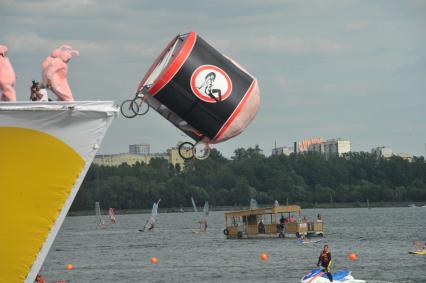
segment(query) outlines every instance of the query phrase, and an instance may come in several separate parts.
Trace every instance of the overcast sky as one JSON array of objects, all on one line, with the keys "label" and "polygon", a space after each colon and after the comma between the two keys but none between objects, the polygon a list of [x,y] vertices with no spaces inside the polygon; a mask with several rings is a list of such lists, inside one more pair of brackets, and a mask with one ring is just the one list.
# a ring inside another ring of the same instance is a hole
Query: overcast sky
[{"label": "overcast sky", "polygon": [[[0,0],[0,43],[9,46],[9,56],[17,75],[17,100],[27,100],[32,79],[40,80],[40,62],[59,44],[69,44],[80,51],[81,56],[72,59],[69,66],[69,82],[76,100],[113,100],[118,103],[132,96],[139,82],[157,55],[175,34],[195,31],[212,45],[235,60],[258,78],[261,90],[261,107],[255,120],[239,137],[215,146],[229,157],[235,148],[258,145],[269,155],[276,141],[278,146],[291,145],[293,141],[316,136],[327,139],[340,137],[350,139],[354,151],[369,151],[373,147],[383,145],[391,147],[394,151],[425,155],[426,131],[426,1],[390,0],[359,1],[341,0],[286,1],[282,0],[150,1],[131,0],[125,1],[80,0],[24,1]],[[127,152],[129,143],[150,142],[152,152],[160,152],[182,140],[190,140],[183,136],[167,121],[153,110],[146,117],[131,119],[119,118],[115,120],[100,149],[101,153]]]}]

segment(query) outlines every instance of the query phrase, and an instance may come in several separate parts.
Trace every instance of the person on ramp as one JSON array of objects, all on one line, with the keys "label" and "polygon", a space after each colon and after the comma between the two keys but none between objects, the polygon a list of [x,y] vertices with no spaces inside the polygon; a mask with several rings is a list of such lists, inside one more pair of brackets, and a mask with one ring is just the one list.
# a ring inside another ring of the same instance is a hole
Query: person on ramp
[{"label": "person on ramp", "polygon": [[323,270],[323,272],[326,273],[328,278],[329,278],[330,282],[333,282],[333,280],[331,272],[331,265],[332,261],[331,254],[329,250],[329,246],[328,245],[324,245],[323,251],[321,253],[318,260],[317,266],[320,266],[320,263]]}]

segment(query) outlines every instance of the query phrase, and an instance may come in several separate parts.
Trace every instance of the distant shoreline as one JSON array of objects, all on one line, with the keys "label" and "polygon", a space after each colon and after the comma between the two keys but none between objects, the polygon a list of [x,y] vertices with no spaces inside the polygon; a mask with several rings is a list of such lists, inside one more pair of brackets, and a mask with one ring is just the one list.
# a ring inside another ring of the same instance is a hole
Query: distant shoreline
[{"label": "distant shoreline", "polygon": [[[295,203],[302,207],[302,209],[327,209],[350,208],[368,208],[366,203],[355,202],[353,203],[323,203],[319,204],[303,203]],[[370,202],[369,208],[379,208],[402,207],[407,207],[411,204],[415,204],[418,208],[426,204],[426,203],[422,202]],[[116,209],[116,214],[143,214],[150,213],[152,209],[124,209],[120,210]],[[159,207],[159,213],[180,213],[193,212],[193,207],[184,207],[184,212],[179,211],[182,208],[171,207],[173,208],[163,208]],[[228,211],[248,209],[246,206],[222,206],[212,207],[211,205],[210,210],[213,211]],[[82,210],[78,211],[69,211],[67,216],[82,216],[95,215],[94,210]],[[107,208],[101,208],[105,215],[108,213]]]}]

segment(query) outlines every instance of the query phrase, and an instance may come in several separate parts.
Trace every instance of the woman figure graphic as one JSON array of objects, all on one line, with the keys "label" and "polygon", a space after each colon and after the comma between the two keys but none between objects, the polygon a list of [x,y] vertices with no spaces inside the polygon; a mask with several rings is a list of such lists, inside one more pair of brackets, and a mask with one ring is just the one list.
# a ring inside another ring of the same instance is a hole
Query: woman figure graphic
[{"label": "woman figure graphic", "polygon": [[211,72],[206,75],[203,83],[199,86],[196,88],[200,89],[204,88],[203,92],[210,97],[215,100],[216,100],[216,102],[222,101],[221,90],[219,89],[212,89],[214,82],[216,78],[216,74],[213,72]]}]

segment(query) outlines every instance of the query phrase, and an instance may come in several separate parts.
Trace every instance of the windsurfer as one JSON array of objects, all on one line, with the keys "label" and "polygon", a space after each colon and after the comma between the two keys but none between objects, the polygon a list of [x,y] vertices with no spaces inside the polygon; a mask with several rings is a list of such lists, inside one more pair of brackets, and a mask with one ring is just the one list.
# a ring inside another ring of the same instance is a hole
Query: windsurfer
[{"label": "windsurfer", "polygon": [[148,230],[149,231],[153,230],[155,226],[154,222],[151,222],[149,227]]}]

